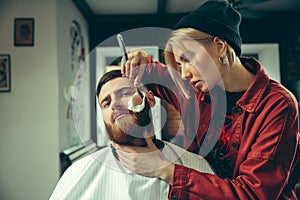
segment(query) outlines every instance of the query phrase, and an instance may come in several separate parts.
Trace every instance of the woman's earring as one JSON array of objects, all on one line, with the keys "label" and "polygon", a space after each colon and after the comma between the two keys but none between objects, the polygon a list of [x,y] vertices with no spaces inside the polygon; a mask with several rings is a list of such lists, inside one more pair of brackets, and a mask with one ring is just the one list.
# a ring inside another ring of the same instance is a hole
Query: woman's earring
[{"label": "woman's earring", "polygon": [[223,62],[221,57],[218,58],[220,64],[224,63]]},{"label": "woman's earring", "polygon": [[219,63],[227,66],[227,67],[230,71],[229,59],[228,58],[228,54],[226,53],[223,57],[219,57]]}]

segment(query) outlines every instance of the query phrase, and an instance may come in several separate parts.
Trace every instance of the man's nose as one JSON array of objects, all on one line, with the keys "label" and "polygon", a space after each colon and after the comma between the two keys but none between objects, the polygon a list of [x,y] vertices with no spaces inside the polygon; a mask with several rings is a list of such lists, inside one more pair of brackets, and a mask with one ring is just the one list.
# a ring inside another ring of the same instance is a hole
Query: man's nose
[{"label": "man's nose", "polygon": [[112,98],[111,103],[111,108],[114,110],[119,109],[124,107],[123,103],[120,101],[120,98]]}]

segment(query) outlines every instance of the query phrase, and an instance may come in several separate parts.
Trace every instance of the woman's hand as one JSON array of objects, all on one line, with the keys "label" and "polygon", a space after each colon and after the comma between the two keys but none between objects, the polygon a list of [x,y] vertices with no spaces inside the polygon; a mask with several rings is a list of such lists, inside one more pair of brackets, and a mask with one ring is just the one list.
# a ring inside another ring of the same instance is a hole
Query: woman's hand
[{"label": "woman's hand", "polygon": [[125,76],[131,79],[134,79],[134,86],[137,87],[140,83],[142,77],[144,73],[146,66],[148,62],[148,55],[145,51],[138,49],[134,50],[127,51],[127,55],[128,59],[124,66],[123,60],[122,58],[121,65],[121,73]]},{"label": "woman's hand", "polygon": [[117,153],[121,164],[128,169],[133,172],[147,177],[156,177],[165,180],[167,183],[172,184],[173,177],[175,165],[166,160],[164,156],[158,148],[156,147],[151,138],[145,138],[147,145],[146,147],[128,146],[121,145],[114,143],[111,144],[117,149]]}]

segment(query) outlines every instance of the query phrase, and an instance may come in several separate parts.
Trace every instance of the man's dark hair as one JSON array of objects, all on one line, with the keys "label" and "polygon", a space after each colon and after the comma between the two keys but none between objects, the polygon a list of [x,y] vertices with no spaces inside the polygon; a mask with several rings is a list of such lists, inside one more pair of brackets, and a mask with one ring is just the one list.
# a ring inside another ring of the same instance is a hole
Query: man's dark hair
[{"label": "man's dark hair", "polygon": [[98,97],[101,90],[103,85],[113,79],[120,77],[122,77],[121,72],[121,70],[113,70],[108,72],[107,72],[103,75],[99,81],[97,87],[96,94]]}]

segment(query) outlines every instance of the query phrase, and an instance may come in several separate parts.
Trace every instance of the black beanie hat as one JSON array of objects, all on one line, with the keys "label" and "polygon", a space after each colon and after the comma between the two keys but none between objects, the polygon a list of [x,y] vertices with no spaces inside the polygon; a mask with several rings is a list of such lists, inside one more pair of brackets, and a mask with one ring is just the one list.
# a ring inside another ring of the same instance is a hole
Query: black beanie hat
[{"label": "black beanie hat", "polygon": [[217,36],[227,41],[231,45],[235,52],[237,56],[241,56],[241,48],[242,40],[239,33],[239,26],[242,18],[239,12],[232,7],[232,4],[226,1],[207,1],[198,8],[185,16],[175,25],[174,29],[185,28],[193,28],[211,35],[213,36]]}]

